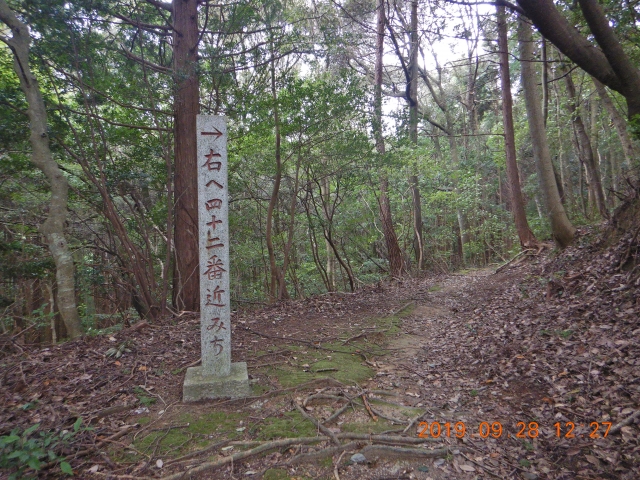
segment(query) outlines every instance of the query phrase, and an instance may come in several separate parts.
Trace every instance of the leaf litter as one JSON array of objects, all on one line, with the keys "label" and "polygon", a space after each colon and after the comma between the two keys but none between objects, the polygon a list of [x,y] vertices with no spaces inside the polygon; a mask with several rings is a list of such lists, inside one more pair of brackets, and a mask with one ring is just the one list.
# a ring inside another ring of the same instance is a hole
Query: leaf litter
[{"label": "leaf litter", "polygon": [[[496,273],[488,269],[465,273],[393,280],[365,287],[354,294],[335,293],[233,313],[233,360],[247,360],[255,395],[251,399],[183,405],[180,400],[184,369],[197,363],[199,352],[199,318],[191,313],[168,318],[146,328],[131,328],[103,337],[86,338],[47,348],[7,341],[1,364],[0,435],[38,423],[43,431],[69,430],[79,416],[90,429],[83,430],[63,453],[80,477],[165,478],[204,468],[196,477],[222,479],[250,475],[254,478],[413,478],[417,479],[466,478],[640,478],[638,432],[640,417],[640,351],[636,339],[640,333],[638,232],[630,232],[609,246],[590,240],[596,234],[584,228],[577,244],[558,254],[524,256]],[[357,382],[336,381],[344,358],[353,358],[368,374]],[[456,436],[455,426],[466,429],[461,439]],[[284,378],[285,372],[297,372],[295,378]],[[608,424],[612,425],[606,438],[601,437]]]}]

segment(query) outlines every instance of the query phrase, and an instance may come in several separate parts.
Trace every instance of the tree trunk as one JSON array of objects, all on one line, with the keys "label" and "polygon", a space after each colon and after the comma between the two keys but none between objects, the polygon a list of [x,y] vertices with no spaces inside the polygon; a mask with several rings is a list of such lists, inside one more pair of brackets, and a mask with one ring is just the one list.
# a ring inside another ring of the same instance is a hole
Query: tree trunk
[{"label": "tree trunk", "polygon": [[68,185],[66,178],[53,158],[49,145],[46,108],[36,78],[30,70],[29,57],[30,36],[27,26],[18,19],[4,0],[0,0],[0,20],[10,27],[12,34],[10,40],[2,37],[12,51],[14,58],[14,68],[27,101],[28,107],[27,113],[30,123],[30,142],[33,150],[31,160],[46,176],[51,186],[51,197],[47,219],[40,227],[40,231],[44,235],[56,266],[57,298],[58,307],[67,331],[72,339],[83,335],[75,300],[75,274],[73,258],[68,246],[64,230],[67,215]]},{"label": "tree trunk", "polygon": [[511,208],[520,242],[522,247],[531,248],[537,245],[537,241],[528,224],[522,195],[517,163],[512,108],[511,84],[510,79],[508,49],[508,37],[505,8],[504,6],[497,6],[498,22],[498,36],[502,101],[502,111],[504,127],[504,135],[506,159],[506,166],[511,204]]},{"label": "tree trunk", "polygon": [[621,144],[625,161],[625,165],[627,168],[631,168],[632,162],[638,158],[638,151],[632,139],[628,134],[626,122],[622,115],[618,111],[615,107],[603,84],[594,78],[593,80],[600,98],[612,121]]},{"label": "tree trunk", "polygon": [[578,110],[578,102],[575,87],[570,72],[566,71],[564,76],[569,99],[568,108],[576,134],[579,150],[579,154],[582,158],[587,169],[589,186],[597,208],[602,218],[607,219],[609,216],[605,201],[600,174],[595,158],[590,139],[581,116]]},{"label": "tree trunk", "polygon": [[[304,203],[308,225],[307,230],[314,261],[325,286],[328,292],[335,291],[335,288],[330,281],[324,266],[323,266],[320,258],[318,244],[309,209],[308,203],[309,193],[307,195],[307,199]],[[327,249],[327,255],[329,255],[330,246],[327,240],[325,238],[325,246]]]},{"label": "tree trunk", "polygon": [[617,37],[597,0],[577,0],[591,32],[623,87],[621,92],[627,101],[629,119],[633,119],[636,115],[640,115],[640,73],[624,50],[621,43]]},{"label": "tree trunk", "polygon": [[175,85],[174,108],[174,121],[175,135],[174,158],[175,168],[174,177],[175,213],[174,240],[176,256],[174,270],[173,301],[175,308],[179,310],[198,311],[200,306],[199,293],[199,254],[198,229],[196,116],[199,112],[199,83],[197,73],[197,55],[198,33],[197,10],[198,0],[173,0],[174,23],[173,46],[173,70]]},{"label": "tree trunk", "polygon": [[[419,47],[418,24],[418,0],[412,0],[411,7],[410,57],[409,62],[409,131],[410,141],[413,146],[417,148],[418,138],[418,98],[417,94],[418,86],[418,55]],[[422,270],[423,266],[423,239],[422,230],[423,230],[420,193],[417,174],[409,176],[409,185],[412,193],[413,213],[414,241],[414,248],[417,264],[418,271]]]},{"label": "tree trunk", "polygon": [[[321,181],[320,192],[323,208],[322,208],[324,220],[326,222],[325,233],[327,229],[331,230],[332,226],[331,196],[329,176],[325,176]],[[336,291],[335,270],[335,256],[331,244],[327,238],[325,238],[325,247],[327,260],[326,265],[327,287],[329,292]]]},{"label": "tree trunk", "polygon": [[574,203],[573,198],[573,185],[571,180],[571,176],[570,172],[567,172],[564,149],[561,142],[562,140],[560,130],[559,131],[559,136],[558,164],[560,176],[560,182],[563,188],[564,194],[562,200],[563,200],[563,204],[568,205],[569,209],[571,209]]},{"label": "tree trunk", "polygon": [[410,35],[410,54],[408,70],[409,70],[409,94],[408,98],[410,118],[409,121],[409,132],[410,140],[413,145],[417,145],[418,137],[418,100],[417,96],[418,78],[418,57],[419,47],[418,24],[418,0],[411,0]]},{"label": "tree trunk", "polygon": [[351,292],[355,292],[355,278],[353,274],[352,270],[348,264],[343,260],[331,235],[331,231],[326,228],[323,231],[326,240],[332,249],[336,258],[347,275]]},{"label": "tree trunk", "polygon": [[542,100],[543,118],[543,122],[546,129],[547,124],[549,104],[549,96],[548,73],[547,50],[547,43],[545,38],[543,36],[542,41],[541,59],[542,63]]},{"label": "tree trunk", "polygon": [[284,287],[284,277],[276,261],[275,250],[273,242],[273,230],[274,212],[277,204],[282,176],[281,139],[278,102],[275,72],[275,61],[273,47],[271,50],[271,64],[270,68],[271,82],[271,90],[273,105],[275,132],[275,150],[276,172],[274,183],[267,211],[266,222],[266,232],[265,237],[269,258],[270,272],[269,295],[271,303],[280,298],[280,293]]},{"label": "tree trunk", "polygon": [[[301,162],[301,154],[300,151],[297,157],[295,176],[294,185],[292,193],[289,214],[289,223],[287,237],[287,242],[284,248],[283,254],[282,277],[283,280],[286,278],[287,270],[289,265],[294,239],[294,232],[296,220],[296,215],[297,196],[299,185],[299,178]],[[282,280],[278,292],[278,299],[289,299],[290,297],[287,290],[285,281]]]},{"label": "tree trunk", "polygon": [[[374,88],[374,116],[372,124],[377,151],[381,159],[385,153],[385,147],[382,129],[382,94],[383,72],[383,62],[385,18],[384,0],[377,0],[377,30]],[[403,258],[398,242],[393,223],[390,203],[388,197],[388,178],[383,172],[380,177],[380,189],[379,204],[380,218],[387,248],[387,252],[390,265],[390,275],[395,276],[401,276],[405,270]]]},{"label": "tree trunk", "polygon": [[610,186],[608,171],[609,164],[606,158],[603,159],[600,146],[599,124],[598,119],[600,111],[599,100],[596,95],[590,95],[589,99],[590,119],[590,137],[592,150],[594,158],[595,167],[599,175],[605,206],[608,214],[609,201],[608,194],[607,181]]},{"label": "tree trunk", "polygon": [[550,219],[553,238],[561,248],[565,248],[574,240],[575,229],[569,220],[562,204],[557,186],[547,140],[541,108],[540,96],[537,90],[535,70],[533,66],[533,40],[530,26],[520,18],[518,24],[518,35],[521,63],[521,77],[524,93],[530,134],[537,171],[545,208]]},{"label": "tree trunk", "polygon": [[616,195],[613,193],[617,191],[617,180],[620,174],[618,167],[618,157],[616,149],[614,147],[615,142],[612,140],[613,136],[609,125],[610,121],[605,118],[601,122],[602,134],[602,138],[606,140],[599,152],[606,165],[605,169],[608,173],[608,184],[605,188],[605,193],[607,193],[607,205],[610,210],[616,206]]},{"label": "tree trunk", "polygon": [[[102,201],[101,209],[102,213],[109,222],[113,230],[109,232],[118,238],[124,248],[125,252],[118,252],[116,256],[127,275],[132,275],[140,289],[140,299],[143,306],[143,311],[153,319],[158,310],[154,300],[154,293],[156,286],[153,267],[141,250],[131,239],[121,218],[118,214],[116,205],[107,188],[107,178],[102,166],[102,162],[98,162],[99,176],[94,175],[90,168],[89,161],[85,156],[78,155],[59,141],[63,147],[78,163],[89,180],[93,184],[100,194]],[[131,282],[131,288],[135,289],[135,284]]]},{"label": "tree trunk", "polygon": [[414,235],[414,248],[416,256],[417,266],[418,271],[422,270],[423,266],[423,259],[424,251],[422,230],[423,228],[421,208],[421,201],[420,192],[418,184],[418,179],[417,175],[411,175],[409,178],[409,185],[411,190],[412,196],[413,223]]},{"label": "tree trunk", "polygon": [[[458,245],[459,247],[460,262],[464,264],[465,249],[469,241],[468,222],[466,214],[458,207],[456,207],[456,214],[458,223],[459,239]],[[451,159],[453,165],[458,169],[459,163],[459,153],[456,138],[452,133],[447,136],[449,142]],[[454,191],[457,195],[459,192],[457,185],[457,179],[454,179]],[[447,119],[447,127],[453,127],[453,122]]]},{"label": "tree trunk", "polygon": [[44,284],[48,294],[48,299],[49,309],[48,313],[50,316],[50,323],[49,327],[50,333],[50,340],[51,344],[55,345],[58,341],[55,306],[54,287],[48,281]]},{"label": "tree trunk", "polygon": [[582,213],[585,218],[589,217],[587,210],[584,195],[584,170],[582,164],[580,164],[579,169],[579,184],[580,204]]},{"label": "tree trunk", "polygon": [[542,34],[549,40],[564,54],[593,77],[624,96],[627,103],[629,120],[640,113],[640,72],[633,64],[624,51],[601,7],[596,0],[578,0],[582,12],[592,34],[600,48],[596,48],[592,42],[571,25],[551,0],[517,0],[518,4]]}]

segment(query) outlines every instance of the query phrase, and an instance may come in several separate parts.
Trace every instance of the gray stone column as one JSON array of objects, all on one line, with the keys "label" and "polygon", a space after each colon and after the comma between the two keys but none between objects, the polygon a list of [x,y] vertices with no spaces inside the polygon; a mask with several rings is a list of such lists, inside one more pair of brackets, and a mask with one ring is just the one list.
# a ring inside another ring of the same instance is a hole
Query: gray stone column
[{"label": "gray stone column", "polygon": [[197,115],[198,146],[198,206],[199,220],[200,282],[201,340],[202,364],[205,371],[217,376],[229,376],[231,361],[229,271],[228,196],[228,185],[226,135],[225,117]]},{"label": "gray stone column", "polygon": [[198,186],[198,211],[200,274],[201,346],[202,366],[187,369],[183,391],[184,401],[191,401],[210,398],[250,396],[246,363],[231,363],[230,289],[228,199],[227,139],[226,118],[221,116],[197,115]]}]

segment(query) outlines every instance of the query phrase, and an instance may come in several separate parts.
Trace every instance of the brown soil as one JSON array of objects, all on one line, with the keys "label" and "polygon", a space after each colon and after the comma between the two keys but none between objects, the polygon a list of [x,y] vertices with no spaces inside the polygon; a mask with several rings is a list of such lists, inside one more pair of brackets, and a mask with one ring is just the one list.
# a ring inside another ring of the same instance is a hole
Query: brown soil
[{"label": "brown soil", "polygon": [[[180,402],[184,369],[197,360],[199,348],[198,317],[187,314],[147,328],[126,330],[107,336],[83,339],[44,349],[12,342],[14,351],[1,360],[0,434],[40,422],[42,430],[69,429],[79,415],[93,429],[80,432],[64,451],[79,478],[158,478],[207,461],[206,455],[173,465],[170,460],[185,453],[164,453],[153,447],[136,457],[118,457],[137,438],[155,430],[168,433],[181,428],[185,413],[195,419],[217,411],[246,418],[233,440],[248,442],[256,440],[256,428],[296,410],[292,402],[307,402],[307,414],[322,420],[342,406],[344,398],[356,399],[364,393],[377,413],[396,419],[403,407],[421,415],[406,433],[407,417],[398,426],[387,420],[389,435],[418,439],[418,433],[435,422],[451,431],[425,445],[429,448],[448,448],[445,454],[429,459],[393,458],[386,454],[370,454],[366,464],[353,464],[348,460],[368,443],[358,440],[343,454],[328,455],[329,460],[290,465],[292,457],[332,447],[331,443],[291,445],[196,475],[196,479],[266,478],[336,478],[345,479],[546,478],[640,478],[638,415],[626,425],[617,425],[640,410],[640,352],[636,339],[640,331],[637,233],[633,231],[605,251],[590,250],[587,231],[577,245],[554,257],[524,257],[496,274],[491,270],[382,283],[351,294],[332,294],[233,314],[233,361],[247,361],[257,394],[253,399],[185,405]],[[278,364],[300,367],[290,347],[330,357],[332,353],[318,347],[363,334],[362,338],[344,343],[345,348],[365,339],[356,353],[375,374],[355,385],[319,381],[287,391],[273,372]],[[365,408],[356,404],[327,427],[343,435],[348,424],[373,422]],[[386,318],[411,302],[397,332],[383,329],[370,319]],[[118,359],[104,357],[105,350],[126,342],[131,350]],[[588,436],[597,426],[599,435],[609,424],[614,424],[615,434]],[[228,455],[244,447],[221,451],[222,445],[207,455]],[[221,440],[210,434],[199,447]],[[456,438],[455,425],[465,427],[464,437]],[[318,393],[332,398],[317,401],[308,397]],[[41,475],[57,476],[55,464]],[[114,439],[123,427],[132,426],[126,435]],[[281,431],[280,438],[289,438],[293,432]],[[277,477],[267,469],[278,469],[283,476]],[[149,422],[138,426],[142,417]]]}]

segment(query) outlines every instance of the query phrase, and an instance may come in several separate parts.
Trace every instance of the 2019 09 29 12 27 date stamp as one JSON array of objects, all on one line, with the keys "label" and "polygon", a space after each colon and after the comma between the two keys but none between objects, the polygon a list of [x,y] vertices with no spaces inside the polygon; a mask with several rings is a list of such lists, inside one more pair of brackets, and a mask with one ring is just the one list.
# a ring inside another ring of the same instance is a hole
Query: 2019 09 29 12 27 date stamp
[{"label": "2019 09 29 12 27 date stamp", "polygon": [[498,439],[511,434],[517,438],[528,439],[543,437],[547,438],[551,437],[571,439],[576,438],[589,438],[593,439],[606,438],[613,422],[592,422],[588,423],[558,422],[549,427],[542,426],[537,422],[517,422],[513,425],[505,425],[497,422],[480,422],[477,426],[469,427],[463,422],[422,422],[418,424],[417,434],[418,438],[435,438],[446,437],[463,438],[468,435],[476,438],[487,439],[491,438]]}]

